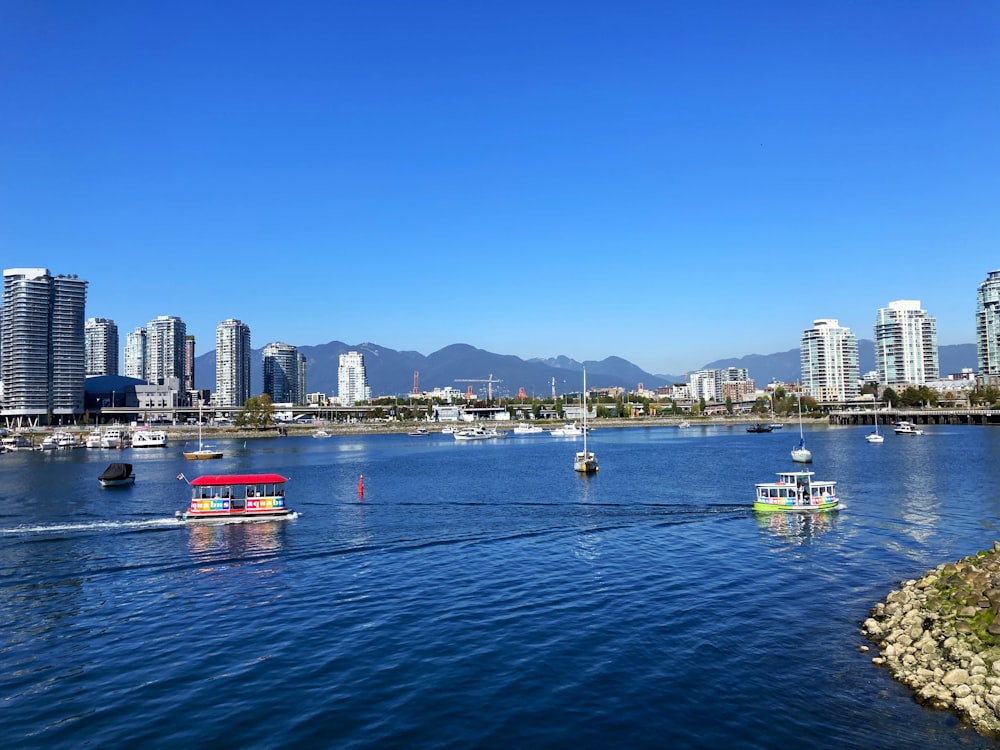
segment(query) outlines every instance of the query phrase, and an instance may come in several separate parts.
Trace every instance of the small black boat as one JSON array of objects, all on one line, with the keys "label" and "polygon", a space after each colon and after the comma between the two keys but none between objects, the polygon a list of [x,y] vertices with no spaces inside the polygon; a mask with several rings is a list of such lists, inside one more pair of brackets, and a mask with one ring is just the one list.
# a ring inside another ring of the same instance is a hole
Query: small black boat
[{"label": "small black boat", "polygon": [[115,462],[110,464],[98,478],[102,487],[122,486],[134,484],[135,480],[135,476],[132,472],[132,464],[120,462]]},{"label": "small black boat", "polygon": [[753,425],[746,428],[746,432],[757,433],[768,433],[773,431],[773,427],[767,424],[759,423]]}]

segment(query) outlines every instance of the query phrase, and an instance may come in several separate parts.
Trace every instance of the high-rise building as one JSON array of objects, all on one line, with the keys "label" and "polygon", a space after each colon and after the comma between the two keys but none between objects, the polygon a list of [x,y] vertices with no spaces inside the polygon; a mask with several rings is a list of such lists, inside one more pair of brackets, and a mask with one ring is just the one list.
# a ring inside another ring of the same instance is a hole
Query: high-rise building
[{"label": "high-rise building", "polygon": [[800,352],[803,392],[821,403],[841,403],[859,396],[858,378],[859,372],[857,337],[847,327],[840,327],[838,319],[816,319],[812,328],[804,331],[801,340]]},{"label": "high-rise building", "polygon": [[279,342],[275,342],[265,346],[262,354],[263,362],[263,391],[270,396],[274,403],[288,403],[297,404],[302,403],[301,391],[299,391],[298,360],[298,353],[296,347]]},{"label": "high-rise building", "polygon": [[143,327],[139,327],[126,335],[124,350],[124,373],[125,377],[148,380],[147,361],[148,348],[147,343],[147,329]]},{"label": "high-rise building", "polygon": [[748,393],[753,392],[754,386],[746,368],[739,368],[731,367],[726,369],[704,369],[695,371],[690,374],[690,392],[693,399],[703,399],[710,403],[718,403],[724,400],[728,391],[736,391]]},{"label": "high-rise building", "polygon": [[338,403],[343,406],[350,406],[362,401],[367,401],[371,399],[371,390],[368,384],[363,354],[354,351],[339,355],[338,380]]},{"label": "high-rise building", "polygon": [[911,385],[918,386],[937,379],[939,374],[936,320],[921,309],[919,300],[899,300],[888,303],[888,307],[878,310],[874,330],[875,356],[879,382],[894,388]]},{"label": "high-rise building", "polygon": [[14,268],[4,270],[3,305],[0,314],[0,380],[4,386],[3,414],[36,423],[50,414],[58,417],[82,415],[84,410],[85,352],[84,320],[87,284],[75,275],[52,276],[45,268]]},{"label": "high-rise building", "polygon": [[150,385],[169,385],[170,379],[176,379],[175,385],[183,383],[185,356],[186,324],[177,316],[159,316],[147,324],[147,340],[146,379]]},{"label": "high-rise building", "polygon": [[978,367],[980,376],[1000,376],[1000,270],[995,270],[988,273],[986,280],[980,283],[977,296],[976,327],[976,335]]},{"label": "high-rise building", "polygon": [[185,393],[192,393],[195,389],[195,335],[187,335],[185,341],[185,366],[184,387]]},{"label": "high-rise building", "polygon": [[297,374],[298,378],[297,389],[298,398],[296,404],[303,404],[307,403],[307,363],[306,358],[301,352],[297,352],[296,356],[297,362]]},{"label": "high-rise building", "polygon": [[239,320],[230,318],[220,323],[216,331],[216,393],[214,401],[215,405],[242,407],[250,396],[250,373],[251,339],[249,326]]},{"label": "high-rise building", "polygon": [[101,318],[88,318],[85,323],[85,371],[87,376],[98,375],[118,375],[118,347],[119,343],[117,326],[112,320]]}]

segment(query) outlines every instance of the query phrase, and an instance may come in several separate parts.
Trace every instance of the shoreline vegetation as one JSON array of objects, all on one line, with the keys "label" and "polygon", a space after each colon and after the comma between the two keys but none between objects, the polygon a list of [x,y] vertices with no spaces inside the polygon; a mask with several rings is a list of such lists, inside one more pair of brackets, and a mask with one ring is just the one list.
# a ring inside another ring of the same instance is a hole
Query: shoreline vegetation
[{"label": "shoreline vegetation", "polygon": [[[401,420],[389,422],[372,420],[351,423],[317,420],[312,423],[300,424],[284,422],[258,428],[206,424],[202,426],[203,438],[222,439],[275,438],[289,436],[310,436],[319,428],[333,435],[370,434],[404,434],[421,427],[437,433],[447,426],[467,426],[474,422],[431,422],[424,420]],[[763,422],[797,428],[797,421],[791,418],[772,418],[759,416],[733,417],[693,417],[689,415],[672,415],[668,417],[601,418],[588,420],[588,429],[593,430],[611,428],[677,427],[684,421],[692,427],[705,426],[737,428]],[[166,431],[170,442],[197,439],[198,425],[148,424],[142,423],[137,425],[120,425],[132,430],[146,428]],[[61,430],[85,437],[95,426],[72,425],[68,426],[51,426],[17,430],[9,428],[10,432],[30,436],[44,436]],[[555,419],[551,420],[538,420],[480,421],[500,430],[510,430],[521,424],[535,424],[546,430],[563,425],[572,420]],[[828,424],[825,416],[805,419],[826,428],[839,426]]]},{"label": "shoreline vegetation", "polygon": [[994,542],[992,550],[978,552],[957,562],[942,564],[919,579],[905,581],[883,601],[876,604],[862,625],[862,633],[879,648],[880,654],[872,659],[873,664],[886,667],[894,678],[912,689],[917,702],[930,707],[955,711],[977,731],[986,736],[1000,737],[1000,542]]}]

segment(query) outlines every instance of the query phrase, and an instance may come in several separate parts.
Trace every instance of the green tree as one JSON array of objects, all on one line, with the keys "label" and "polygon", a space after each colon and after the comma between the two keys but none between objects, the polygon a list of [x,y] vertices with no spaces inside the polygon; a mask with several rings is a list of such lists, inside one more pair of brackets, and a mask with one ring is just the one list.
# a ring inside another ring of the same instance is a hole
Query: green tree
[{"label": "green tree", "polygon": [[900,398],[896,391],[892,388],[887,386],[883,391],[882,396],[882,402],[889,405],[898,404],[900,400]]},{"label": "green tree", "polygon": [[261,428],[271,426],[273,422],[274,407],[271,398],[267,393],[247,399],[242,410],[234,419],[234,424],[239,427]]}]

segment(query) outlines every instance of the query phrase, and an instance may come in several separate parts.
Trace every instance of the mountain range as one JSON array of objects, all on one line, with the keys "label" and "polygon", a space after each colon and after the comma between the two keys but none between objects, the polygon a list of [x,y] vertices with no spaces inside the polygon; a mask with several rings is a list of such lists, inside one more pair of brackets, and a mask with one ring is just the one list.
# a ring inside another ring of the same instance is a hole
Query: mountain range
[{"label": "mountain range", "polygon": [[[335,340],[322,345],[297,347],[307,362],[307,390],[312,393],[336,394],[340,354],[356,350],[364,355],[366,370],[373,397],[409,394],[416,384],[421,392],[449,386],[463,390],[471,386],[476,394],[486,395],[486,379],[493,379],[493,396],[516,397],[522,388],[528,397],[550,398],[554,390],[557,396],[582,389],[582,368],[587,370],[588,386],[596,388],[619,386],[634,390],[641,382],[647,390],[686,381],[686,374],[653,374],[622,358],[614,356],[581,362],[562,356],[545,359],[522,359],[516,356],[492,353],[466,344],[452,344],[429,355],[413,351],[398,351],[370,343],[349,345]],[[746,368],[759,387],[772,381],[795,382],[801,378],[799,348],[766,355],[754,354],[707,363],[702,369]],[[943,376],[976,366],[976,348],[974,344],[939,346],[940,371]],[[215,390],[215,349],[195,358],[195,388]],[[262,348],[251,352],[251,394],[263,392]],[[858,340],[861,374],[875,370],[874,343],[869,340]]]}]

